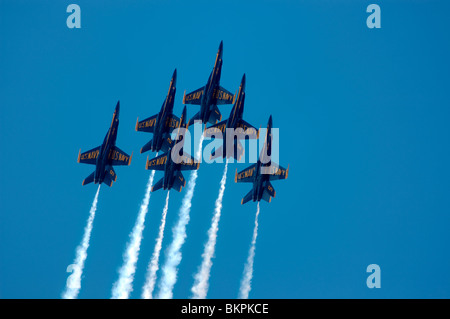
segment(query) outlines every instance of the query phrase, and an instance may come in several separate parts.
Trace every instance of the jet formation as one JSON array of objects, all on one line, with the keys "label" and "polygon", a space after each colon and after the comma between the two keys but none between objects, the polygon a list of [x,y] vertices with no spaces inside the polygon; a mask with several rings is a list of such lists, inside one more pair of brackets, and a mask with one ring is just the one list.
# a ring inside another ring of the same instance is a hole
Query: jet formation
[{"label": "jet formation", "polygon": [[[168,91],[159,112],[141,121],[137,120],[135,130],[153,134],[153,138],[141,148],[140,154],[148,151],[157,152],[163,151],[163,154],[146,161],[146,169],[165,172],[163,176],[152,188],[152,192],[160,189],[167,190],[175,189],[180,192],[186,184],[182,171],[199,169],[199,162],[183,150],[185,139],[185,133],[189,126],[199,121],[205,125],[204,136],[222,139],[222,145],[212,151],[211,158],[233,158],[239,161],[245,151],[239,140],[246,139],[258,139],[260,131],[243,119],[245,96],[246,74],[243,75],[238,91],[235,95],[220,86],[223,61],[223,42],[220,42],[214,65],[205,86],[187,94],[184,92],[183,101],[184,107],[180,118],[173,114],[176,90],[177,74],[176,68],[171,78]],[[272,141],[272,115],[268,122],[264,145],[256,163],[238,173],[236,169],[235,183],[252,183],[252,190],[241,200],[241,204],[264,200],[270,202],[275,195],[275,191],[271,183],[272,180],[287,179],[290,166],[286,169],[271,161]],[[118,131],[120,102],[117,102],[112,121],[102,145],[83,153],[79,152],[78,163],[91,164],[96,166],[95,171],[82,181],[82,186],[93,182],[97,184],[106,183],[109,187],[118,178],[112,166],[121,165],[130,165],[132,157],[115,146]],[[227,120],[222,121],[222,114],[217,106],[227,104],[234,104]],[[187,122],[187,115],[186,104],[200,105],[200,110]],[[177,134],[175,140],[171,137],[176,129]],[[206,129],[207,122],[212,125]]]}]

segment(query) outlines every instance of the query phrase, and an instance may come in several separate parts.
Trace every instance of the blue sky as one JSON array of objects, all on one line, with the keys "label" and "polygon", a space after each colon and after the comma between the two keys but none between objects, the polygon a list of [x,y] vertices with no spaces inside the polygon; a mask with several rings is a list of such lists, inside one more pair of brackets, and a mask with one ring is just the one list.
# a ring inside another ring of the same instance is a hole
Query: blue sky
[{"label": "blue sky", "polygon": [[[273,183],[278,196],[269,204],[262,202],[250,298],[450,298],[449,226],[450,221],[449,82],[448,1],[377,1],[381,8],[381,30],[366,27],[368,1],[108,1],[76,1],[81,9],[81,30],[66,27],[68,1],[0,1],[0,180],[0,298],[59,298],[67,280],[66,267],[73,261],[97,186],[80,184],[94,167],[77,163],[78,149],[87,150],[100,144],[107,131],[117,99],[122,101],[117,145],[127,153],[135,152],[131,166],[117,168],[118,180],[112,188],[102,186],[79,298],[109,298],[122,260],[122,255],[139,209],[149,174],[139,149],[152,135],[134,132],[135,120],[155,114],[162,105],[174,67],[179,71],[174,112],[181,113],[183,90],[190,92],[206,83],[220,40],[225,41],[221,85],[234,93],[245,71],[247,78],[244,118],[256,127],[265,126],[270,113],[280,132],[280,165],[290,164],[289,179]],[[248,164],[232,164],[229,169],[208,298],[236,298],[252,234],[256,204],[240,205],[240,199],[251,189],[249,185],[233,183],[234,171],[245,168]],[[174,298],[189,298],[214,208],[224,164],[200,166]],[[159,225],[165,194],[158,191],[151,196],[132,297],[139,298]],[[160,262],[171,238],[183,194],[172,192]],[[381,267],[381,289],[368,289],[366,267],[375,263]],[[188,117],[196,113],[198,107],[188,105]],[[227,118],[231,106],[222,106],[222,115]]]}]

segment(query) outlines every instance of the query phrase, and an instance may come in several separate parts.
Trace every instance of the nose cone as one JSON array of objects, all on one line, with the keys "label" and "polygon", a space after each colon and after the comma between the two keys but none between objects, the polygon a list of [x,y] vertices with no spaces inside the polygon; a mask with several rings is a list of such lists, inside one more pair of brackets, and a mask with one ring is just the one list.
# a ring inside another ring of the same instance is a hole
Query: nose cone
[{"label": "nose cone", "polygon": [[176,67],[173,73],[172,80],[173,86],[177,85],[176,84],[177,78],[177,70]]},{"label": "nose cone", "polygon": [[245,89],[246,80],[246,76],[244,72],[241,82],[242,91],[243,90]]},{"label": "nose cone", "polygon": [[120,99],[117,103],[115,110],[116,117],[120,116],[119,115],[120,107]]},{"label": "nose cone", "polygon": [[223,50],[223,42],[222,40],[219,46],[218,53],[218,54],[220,58],[222,58]]}]

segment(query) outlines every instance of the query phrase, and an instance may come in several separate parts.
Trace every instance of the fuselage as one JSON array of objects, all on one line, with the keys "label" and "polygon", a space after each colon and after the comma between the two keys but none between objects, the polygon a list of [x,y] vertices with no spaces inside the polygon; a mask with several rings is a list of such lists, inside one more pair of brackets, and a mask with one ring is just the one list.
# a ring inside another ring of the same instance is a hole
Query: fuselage
[{"label": "fuselage", "polygon": [[109,129],[99,150],[99,154],[96,160],[96,167],[94,179],[94,183],[102,183],[104,179],[106,171],[106,167],[111,164],[110,152],[114,147],[116,143],[119,121],[119,116],[120,104],[118,103],[114,112],[111,124]]},{"label": "fuselage", "polygon": [[266,183],[270,181],[270,174],[263,174],[262,169],[270,167],[271,163],[270,161],[266,161],[262,162],[261,159],[264,158],[267,160],[266,156],[270,157],[271,153],[272,143],[272,118],[270,115],[269,121],[267,126],[267,130],[263,149],[262,150],[260,156],[256,165],[256,171],[254,176],[253,187],[253,195],[252,197],[253,201],[260,201],[262,198],[264,190]]},{"label": "fuselage", "polygon": [[212,109],[217,103],[217,98],[215,95],[219,88],[220,84],[221,73],[223,61],[222,59],[223,51],[223,46],[222,41],[217,52],[215,63],[212,71],[204,88],[204,93],[201,98],[201,104],[200,111],[202,123],[207,123],[210,118]]},{"label": "fuselage", "polygon": [[162,145],[163,141],[169,133],[169,128],[165,124],[168,119],[172,117],[176,90],[177,71],[175,70],[171,79],[168,92],[164,102],[159,113],[157,117],[154,133],[152,146],[151,150],[157,152],[161,150]]},{"label": "fuselage", "polygon": [[[236,130],[238,126],[239,121],[243,118],[244,103],[245,99],[245,74],[243,75],[235,103],[232,108],[229,116],[226,123],[226,128],[223,137],[223,153],[224,157],[230,157],[226,150],[227,140],[227,128],[230,128]],[[232,145],[235,145],[236,137],[235,140]]]}]

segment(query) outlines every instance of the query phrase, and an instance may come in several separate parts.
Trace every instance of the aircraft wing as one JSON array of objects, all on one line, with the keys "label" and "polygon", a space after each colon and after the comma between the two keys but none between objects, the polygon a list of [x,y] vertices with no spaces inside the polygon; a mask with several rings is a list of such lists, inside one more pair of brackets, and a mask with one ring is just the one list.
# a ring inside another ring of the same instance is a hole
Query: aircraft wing
[{"label": "aircraft wing", "polygon": [[145,132],[154,133],[154,127],[155,127],[158,114],[155,115],[150,117],[146,119],[141,121],[137,120],[136,127],[136,131],[141,131]]},{"label": "aircraft wing", "polygon": [[287,179],[289,170],[289,165],[287,169],[283,168],[282,166],[278,166],[278,170],[277,170],[270,176],[269,180],[276,180]]},{"label": "aircraft wing", "polygon": [[166,118],[165,127],[168,128],[170,133],[175,129],[179,127],[180,122],[180,118],[172,114],[173,115],[169,116]]},{"label": "aircraft wing", "polygon": [[278,180],[285,179],[288,177],[289,167],[286,169],[276,164],[273,164],[269,166],[262,166],[261,170],[261,174],[269,174],[269,180]]},{"label": "aircraft wing", "polygon": [[251,139],[255,139],[259,138],[259,131],[253,126],[247,122],[242,119],[238,121],[236,129],[239,128],[241,128],[246,135]]},{"label": "aircraft wing", "polygon": [[234,95],[230,92],[223,88],[224,87],[219,86],[214,92],[213,95],[215,99],[216,97],[217,103],[217,105],[227,104],[231,104],[234,103]]},{"label": "aircraft wing", "polygon": [[150,160],[147,159],[146,168],[148,170],[153,170],[164,171],[165,169],[165,165],[168,159],[167,160],[168,153],[161,155]]},{"label": "aircraft wing", "polygon": [[179,165],[179,169],[180,171],[191,170],[196,170],[198,169],[200,164],[199,162],[195,162],[195,159],[190,155],[185,152],[178,160],[180,167]]},{"label": "aircraft wing", "polygon": [[88,151],[83,153],[79,152],[78,159],[78,163],[91,164],[95,165],[99,153],[100,147],[101,146],[98,146]]},{"label": "aircraft wing", "polygon": [[223,138],[223,136],[225,133],[227,120],[225,120],[223,121],[211,126],[205,130],[204,135],[205,133],[205,137],[210,137],[214,136],[216,138]]},{"label": "aircraft wing", "polygon": [[201,99],[204,92],[204,87],[202,87],[186,95],[185,93],[183,99],[183,104],[191,104],[200,105],[201,103]]},{"label": "aircraft wing", "polygon": [[121,150],[116,146],[113,146],[115,147],[111,149],[109,154],[108,155],[108,159],[111,160],[111,165],[130,165],[132,157],[128,155],[128,154]]},{"label": "aircraft wing", "polygon": [[255,163],[242,171],[238,173],[236,169],[235,182],[239,183],[242,182],[253,182],[254,177],[256,170],[256,166],[257,164]]}]

